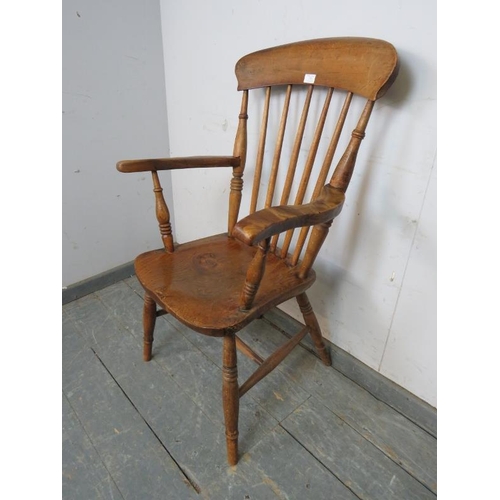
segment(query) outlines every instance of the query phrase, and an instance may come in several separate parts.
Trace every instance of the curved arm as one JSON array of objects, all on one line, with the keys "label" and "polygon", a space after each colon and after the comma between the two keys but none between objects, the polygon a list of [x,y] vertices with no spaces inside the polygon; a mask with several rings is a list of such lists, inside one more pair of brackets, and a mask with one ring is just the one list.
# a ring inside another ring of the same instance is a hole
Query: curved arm
[{"label": "curved arm", "polygon": [[126,160],[120,161],[115,165],[118,171],[126,173],[152,171],[167,170],[173,170],[191,168],[229,167],[235,167],[240,165],[240,158],[233,156],[192,156],[190,157],[167,158],[153,159],[148,159]]},{"label": "curved arm", "polygon": [[232,236],[249,245],[254,245],[274,235],[290,229],[324,223],[336,217],[341,211],[345,197],[344,193],[338,189],[325,185],[317,199],[309,204],[280,206],[267,208],[256,212],[240,220],[233,229]]}]

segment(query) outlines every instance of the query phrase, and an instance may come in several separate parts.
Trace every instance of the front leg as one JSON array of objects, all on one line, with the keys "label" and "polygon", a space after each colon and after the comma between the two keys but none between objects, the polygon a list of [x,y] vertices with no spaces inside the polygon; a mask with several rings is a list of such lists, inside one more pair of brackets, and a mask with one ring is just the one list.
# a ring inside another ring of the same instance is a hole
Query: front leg
[{"label": "front leg", "polygon": [[237,365],[236,342],[234,333],[224,337],[223,342],[223,381],[222,388],[223,406],[225,422],[225,429],[227,449],[227,457],[229,465],[236,465],[238,458],[238,428],[239,406],[239,394]]}]

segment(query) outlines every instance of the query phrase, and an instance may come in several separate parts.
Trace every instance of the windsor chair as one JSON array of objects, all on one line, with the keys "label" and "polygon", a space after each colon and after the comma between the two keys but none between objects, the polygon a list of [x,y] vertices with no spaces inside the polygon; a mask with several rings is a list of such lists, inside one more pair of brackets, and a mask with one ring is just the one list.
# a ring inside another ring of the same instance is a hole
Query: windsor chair
[{"label": "windsor chair", "polygon": [[[233,156],[221,156],[130,160],[117,162],[119,172],[151,172],[156,202],[156,213],[164,248],[140,254],[135,261],[136,275],[145,291],[143,316],[144,336],[144,361],[151,360],[155,321],[158,316],[167,313],[201,334],[222,338],[222,390],[228,461],[231,466],[238,462],[238,424],[239,400],[246,392],[274,369],[308,333],[311,337],[325,366],[331,365],[331,359],[306,292],[316,279],[313,264],[335,217],[340,213],[355,164],[359,147],[376,100],[384,95],[395,79],[398,71],[397,53],[392,45],[382,40],[346,37],[309,40],[266,49],[245,56],[237,62],[235,71],[242,98]],[[168,208],[163,197],[158,171],[213,167],[231,167],[232,171],[229,199],[228,232],[183,244],[174,243]],[[296,299],[304,319],[304,328],[270,356],[264,360],[236,335],[245,325],[291,297]],[[253,169],[254,177],[248,216],[239,218],[247,150],[247,127],[249,95],[259,89],[263,93],[261,127],[256,146],[255,160],[248,170]],[[329,172],[353,96],[360,96],[366,101],[342,156],[328,182]],[[319,86],[325,93],[306,158],[300,155],[313,94]],[[291,105],[291,95],[301,89],[305,95],[289,156],[283,152]],[[260,365],[249,379],[239,386],[237,370],[237,348]],[[335,125],[327,133],[325,126],[334,88],[343,98]],[[273,97],[281,97],[276,133],[268,131]],[[288,163],[281,196],[277,197],[277,179],[281,161],[286,156]],[[304,202],[312,172],[320,170],[308,201]],[[328,137],[326,152],[319,162],[316,157],[321,140]],[[294,178],[301,174],[293,203],[290,199]],[[266,157],[269,136],[274,142],[272,159]],[[262,184],[268,184],[265,198],[259,192]],[[267,182],[262,181],[268,163],[270,172]],[[291,246],[294,230],[298,230],[295,244]],[[258,210],[259,198],[264,207]]]}]

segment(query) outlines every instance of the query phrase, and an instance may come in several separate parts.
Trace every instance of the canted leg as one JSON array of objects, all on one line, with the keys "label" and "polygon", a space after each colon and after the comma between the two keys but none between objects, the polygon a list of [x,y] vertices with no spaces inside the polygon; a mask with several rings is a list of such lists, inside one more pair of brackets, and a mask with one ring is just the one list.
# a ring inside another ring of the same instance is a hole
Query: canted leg
[{"label": "canted leg", "polygon": [[238,427],[239,405],[239,393],[237,367],[237,360],[235,336],[233,335],[224,336],[223,343],[223,382],[222,386],[223,406],[225,422],[225,428],[227,451],[227,457],[229,465],[235,465],[238,461]]},{"label": "canted leg", "polygon": [[330,352],[325,346],[318,322],[308,298],[305,292],[296,297],[298,303],[306,324],[310,329],[310,333],[321,360],[327,366],[331,366],[332,362]]},{"label": "canted leg", "polygon": [[143,348],[143,357],[144,361],[150,361],[152,356],[153,333],[154,331],[156,319],[156,304],[153,298],[146,293],[144,300],[143,317],[143,329],[144,333]]}]

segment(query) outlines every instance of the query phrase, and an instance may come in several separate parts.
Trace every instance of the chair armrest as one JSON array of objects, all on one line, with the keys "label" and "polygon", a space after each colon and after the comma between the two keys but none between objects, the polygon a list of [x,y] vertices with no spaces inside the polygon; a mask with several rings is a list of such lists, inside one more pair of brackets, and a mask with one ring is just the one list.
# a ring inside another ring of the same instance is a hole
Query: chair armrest
[{"label": "chair armrest", "polygon": [[193,156],[191,157],[168,158],[152,159],[122,160],[117,163],[116,167],[118,171],[126,173],[152,171],[167,170],[172,170],[192,168],[227,167],[236,167],[240,165],[240,158],[233,156]]},{"label": "chair armrest", "polygon": [[308,204],[271,207],[258,211],[240,220],[233,229],[232,236],[248,245],[254,245],[276,234],[295,228],[319,224],[333,219],[340,213],[345,197],[344,193],[338,189],[325,185],[322,190],[319,197],[314,201]]}]

